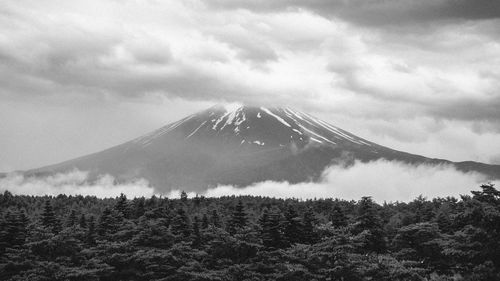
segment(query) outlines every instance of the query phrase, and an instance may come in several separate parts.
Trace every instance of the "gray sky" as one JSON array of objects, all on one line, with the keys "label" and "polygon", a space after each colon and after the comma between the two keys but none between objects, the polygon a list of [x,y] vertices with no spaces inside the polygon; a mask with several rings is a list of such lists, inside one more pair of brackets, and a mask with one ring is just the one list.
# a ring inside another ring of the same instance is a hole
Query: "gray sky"
[{"label": "gray sky", "polygon": [[430,157],[500,163],[500,2],[496,0],[322,0],[300,1],[295,0],[257,1],[222,0],[212,1],[40,1],[4,0],[0,5],[0,172],[38,167],[100,150],[123,142],[218,102],[240,102],[294,107],[322,118],[333,124],[380,144]]}]

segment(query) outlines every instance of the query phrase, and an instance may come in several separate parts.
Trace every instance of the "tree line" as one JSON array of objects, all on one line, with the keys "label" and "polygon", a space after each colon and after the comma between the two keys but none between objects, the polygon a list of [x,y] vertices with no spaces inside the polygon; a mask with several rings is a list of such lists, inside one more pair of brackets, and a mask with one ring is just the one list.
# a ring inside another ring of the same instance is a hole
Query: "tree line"
[{"label": "tree line", "polygon": [[491,184],[485,184],[469,195],[463,195],[458,199],[453,197],[428,199],[421,196],[410,202],[400,202],[377,204],[368,196],[356,201],[333,199],[298,200],[250,196],[207,198],[200,196],[189,198],[184,191],[177,199],[157,197],[128,199],[124,194],[116,198],[99,199],[91,196],[28,196],[14,195],[7,191],[0,195],[0,280],[239,280],[319,280],[500,280],[500,192]]}]

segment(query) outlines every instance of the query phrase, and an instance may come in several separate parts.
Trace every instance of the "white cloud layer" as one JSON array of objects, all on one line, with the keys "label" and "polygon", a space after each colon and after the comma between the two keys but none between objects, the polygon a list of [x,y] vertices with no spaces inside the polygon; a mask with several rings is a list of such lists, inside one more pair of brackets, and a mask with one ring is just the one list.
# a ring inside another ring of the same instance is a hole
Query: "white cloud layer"
[{"label": "white cloud layer", "polygon": [[[371,196],[379,203],[386,201],[410,201],[421,195],[429,198],[453,196],[457,197],[462,194],[469,194],[471,190],[478,190],[480,184],[486,182],[485,176],[478,173],[465,173],[458,171],[453,166],[441,165],[437,166],[425,165],[412,165],[394,161],[379,160],[366,163],[357,162],[353,165],[348,167],[338,166],[333,166],[325,170],[322,181],[315,183],[304,183],[292,184],[285,182],[278,182],[266,181],[242,188],[230,186],[220,186],[208,190],[204,195],[208,197],[216,197],[228,195],[249,195],[285,198],[299,198],[303,199],[316,198],[336,198],[357,200],[364,196]],[[175,195],[173,192],[170,196]]]},{"label": "white cloud layer", "polygon": [[95,181],[90,182],[88,179],[88,172],[76,170],[68,173],[63,173],[42,177],[24,177],[23,175],[14,173],[0,179],[0,192],[7,190],[14,194],[25,195],[56,195],[60,194],[73,195],[83,195],[96,196],[100,198],[114,197],[119,196],[121,192],[130,198],[145,196],[143,197],[151,197],[154,193],[154,189],[148,185],[148,181],[141,179],[126,183],[117,183],[114,177],[106,174]]},{"label": "white cloud layer", "polygon": [[[420,195],[430,198],[453,196],[470,193],[470,191],[479,189],[479,185],[488,181],[484,175],[475,172],[463,173],[448,165],[413,165],[395,161],[379,160],[365,163],[358,161],[349,166],[339,164],[327,168],[323,173],[322,179],[318,182],[311,182],[292,184],[285,182],[277,182],[269,181],[257,183],[246,187],[220,186],[209,189],[201,194],[207,197],[215,197],[235,195],[248,195],[284,198],[299,198],[303,199],[320,198],[339,198],[349,200],[357,200],[364,196],[372,196],[377,202],[392,201],[410,201]],[[4,178],[0,179],[0,192],[7,190],[14,194],[35,195],[94,195],[101,198],[116,197],[122,192],[130,198],[145,196],[160,195],[143,179],[139,179],[125,183],[118,183],[111,175],[105,175],[94,181],[90,181],[88,172],[75,170],[71,172],[39,177],[25,177],[21,174],[13,173]],[[178,198],[181,190],[175,190],[163,195],[169,198]],[[192,198],[196,193],[192,192],[187,195]]]}]

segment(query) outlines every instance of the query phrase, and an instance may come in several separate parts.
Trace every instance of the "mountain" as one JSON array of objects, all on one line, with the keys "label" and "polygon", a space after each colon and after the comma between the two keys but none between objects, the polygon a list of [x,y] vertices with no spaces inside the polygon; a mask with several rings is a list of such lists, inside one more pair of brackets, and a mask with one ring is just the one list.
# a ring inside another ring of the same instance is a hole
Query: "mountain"
[{"label": "mountain", "polygon": [[158,191],[168,191],[174,189],[182,189],[188,191],[199,191],[221,184],[243,186],[266,180],[283,181],[294,183],[319,179],[323,170],[330,165],[341,162],[345,164],[356,159],[364,162],[379,159],[396,160],[408,163],[450,164],[462,171],[478,171],[492,178],[500,178],[500,165],[490,165],[474,162],[462,162],[456,163],[440,159],[432,159],[391,149],[366,140],[305,113],[288,108],[273,108],[242,106],[231,108],[216,106],[189,116],[136,139],[100,152],[61,163],[25,172],[29,175],[37,175],[68,171],[76,168],[90,172],[91,177],[95,178],[102,174],[112,174],[119,182],[145,177]]}]

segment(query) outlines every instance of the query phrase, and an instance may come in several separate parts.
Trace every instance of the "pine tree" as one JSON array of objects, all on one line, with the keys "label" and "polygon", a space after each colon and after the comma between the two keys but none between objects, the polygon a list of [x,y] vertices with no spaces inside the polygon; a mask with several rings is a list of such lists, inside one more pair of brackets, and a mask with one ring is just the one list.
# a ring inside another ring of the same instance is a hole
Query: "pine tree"
[{"label": "pine tree", "polygon": [[59,232],[61,227],[60,224],[59,220],[57,219],[51,204],[49,200],[46,200],[42,214],[41,220],[42,226],[51,230],[52,232],[57,233]]},{"label": "pine tree", "polygon": [[145,214],[145,198],[143,197],[139,198],[134,199],[134,214],[135,218],[138,218]]},{"label": "pine tree", "polygon": [[185,238],[189,238],[190,234],[189,220],[183,208],[179,208],[176,214],[172,220],[170,227],[171,227],[171,232],[175,235],[180,236]]},{"label": "pine tree", "polygon": [[97,228],[97,232],[100,236],[104,237],[108,236],[108,235],[116,232],[117,228],[117,224],[116,219],[113,215],[112,211],[108,208],[105,208],[99,219],[98,225]]},{"label": "pine tree", "polygon": [[342,227],[347,226],[347,217],[344,212],[339,205],[335,205],[330,216],[330,220],[333,226],[336,227]]},{"label": "pine tree", "polygon": [[228,227],[229,233],[234,234],[237,230],[245,227],[247,223],[247,215],[244,208],[243,204],[241,200],[239,200],[232,214]]},{"label": "pine tree", "polygon": [[445,208],[441,208],[438,212],[435,219],[438,225],[441,232],[444,233],[452,233],[452,220],[451,220],[449,212]]},{"label": "pine tree", "polygon": [[25,212],[23,211],[19,211],[18,214],[20,225],[20,231],[21,231],[19,235],[22,242],[24,243],[28,235],[28,226],[30,221]]},{"label": "pine tree", "polygon": [[1,226],[0,237],[0,251],[1,253],[3,248],[19,246],[23,244],[26,236],[26,230],[25,225],[23,225],[22,219],[19,211],[14,212],[9,210],[5,215],[0,226]]},{"label": "pine tree", "polygon": [[207,229],[210,223],[208,218],[207,214],[203,214],[202,221],[202,229]]},{"label": "pine tree", "polygon": [[79,221],[79,226],[82,228],[86,228],[87,226],[86,218],[84,214],[81,214]]},{"label": "pine tree", "polygon": [[370,197],[362,197],[358,204],[358,214],[356,218],[355,223],[353,226],[353,234],[358,235],[362,234],[360,239],[363,244],[363,248],[368,251],[381,252],[385,251],[386,247],[385,234],[383,229],[381,220],[376,209],[376,205]]},{"label": "pine tree", "polygon": [[196,195],[193,199],[194,204],[196,207],[200,207],[199,206],[201,202],[201,199],[197,193]]},{"label": "pine tree", "polygon": [[279,248],[283,246],[283,239],[281,231],[280,219],[281,215],[277,209],[270,212],[266,209],[264,209],[263,213],[259,221],[261,225],[262,231],[262,241],[264,246],[270,248]]},{"label": "pine tree", "polygon": [[261,229],[261,233],[263,233],[264,228],[268,221],[269,217],[269,210],[266,208],[264,208],[261,215],[258,220]]},{"label": "pine tree", "polygon": [[221,227],[220,220],[217,210],[214,209],[213,211],[212,209],[210,221],[213,226],[217,227]]},{"label": "pine tree", "polygon": [[308,208],[304,214],[303,217],[302,238],[302,242],[306,244],[312,244],[316,242],[317,238],[317,236],[315,232],[315,228],[316,220],[315,215],[312,209]]},{"label": "pine tree", "polygon": [[1,200],[0,201],[0,205],[5,206],[9,206],[11,202],[12,202],[14,197],[12,193],[10,191],[6,190],[5,190],[3,194],[0,196]]},{"label": "pine tree", "polygon": [[193,231],[192,230],[193,241],[192,243],[194,247],[198,247],[199,246],[201,242],[200,225],[199,219],[198,216],[194,216],[193,221],[192,227]]},{"label": "pine tree", "polygon": [[287,244],[292,245],[296,243],[300,243],[302,241],[301,232],[302,228],[302,224],[301,219],[298,214],[292,206],[289,206],[285,214],[285,218],[284,237],[287,243]]},{"label": "pine tree", "polygon": [[414,214],[414,223],[429,221],[433,216],[433,209],[431,204],[424,196],[420,195],[416,198],[416,199],[409,203],[409,205],[412,210]]},{"label": "pine tree", "polygon": [[90,216],[88,222],[88,228],[85,237],[86,243],[90,245],[95,245],[96,243],[96,237],[95,220],[94,216]]},{"label": "pine tree", "polygon": [[0,217],[0,256],[2,256],[6,248],[10,246],[9,239],[9,234],[7,224],[5,218],[6,217]]},{"label": "pine tree", "polygon": [[75,210],[71,210],[71,211],[66,221],[66,227],[71,227],[75,225],[77,221],[76,212]]},{"label": "pine tree", "polygon": [[123,215],[123,217],[128,218],[129,216],[129,209],[128,202],[126,196],[122,193],[121,193],[118,199],[116,205],[115,203],[114,209]]},{"label": "pine tree", "polygon": [[180,195],[180,199],[182,203],[187,203],[188,197],[187,193],[184,191],[182,191]]},{"label": "pine tree", "polygon": [[480,186],[481,190],[482,191],[471,191],[472,195],[473,193],[473,198],[481,202],[488,203],[493,206],[495,206],[500,207],[500,191],[494,188],[494,184],[488,183],[490,184],[484,184]]}]

